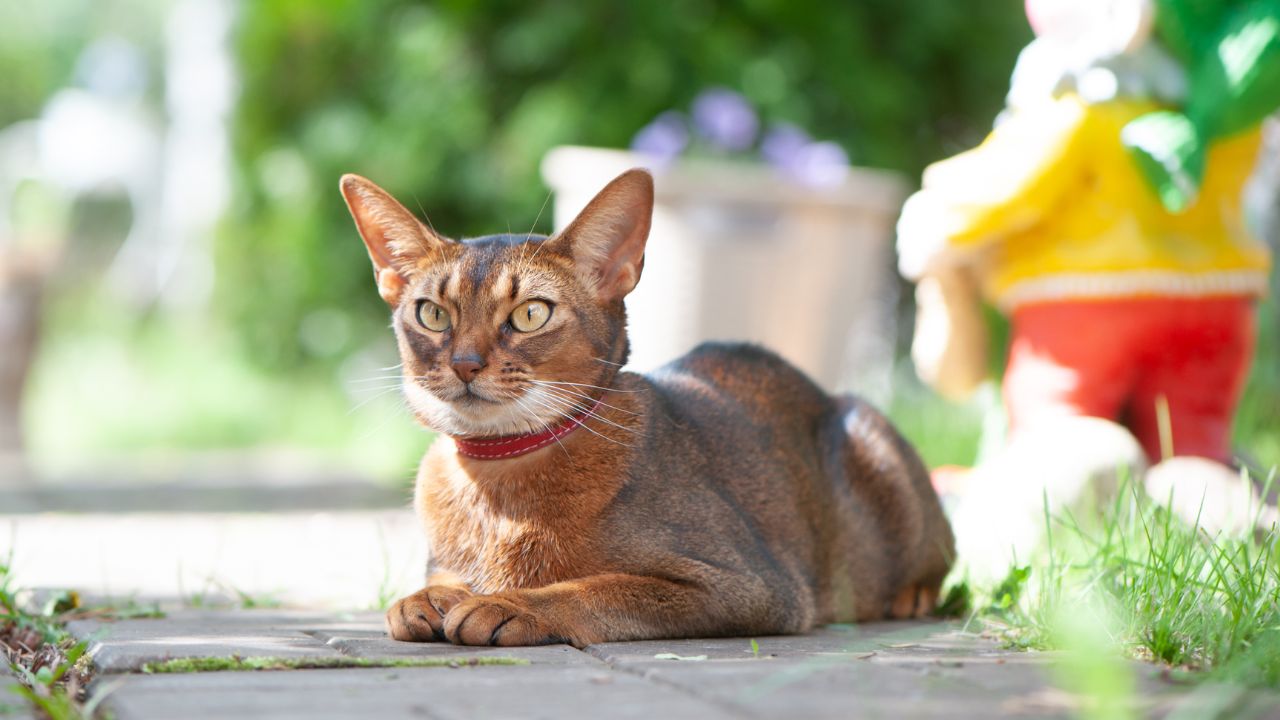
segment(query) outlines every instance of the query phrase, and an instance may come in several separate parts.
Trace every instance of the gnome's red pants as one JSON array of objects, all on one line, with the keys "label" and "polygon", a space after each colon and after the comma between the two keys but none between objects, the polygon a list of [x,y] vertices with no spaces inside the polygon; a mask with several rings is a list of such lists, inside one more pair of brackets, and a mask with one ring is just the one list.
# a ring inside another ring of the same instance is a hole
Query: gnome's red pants
[{"label": "gnome's red pants", "polygon": [[1167,403],[1173,454],[1199,456],[1226,462],[1231,460],[1230,433],[1234,412],[1245,383],[1256,340],[1254,299],[1243,297],[1210,298],[1141,298],[1117,300],[1044,302],[1019,308],[1012,314],[1011,343],[1003,390],[1012,436],[1046,418],[1077,414],[1116,420],[1133,431],[1151,460],[1162,459],[1160,397]]}]

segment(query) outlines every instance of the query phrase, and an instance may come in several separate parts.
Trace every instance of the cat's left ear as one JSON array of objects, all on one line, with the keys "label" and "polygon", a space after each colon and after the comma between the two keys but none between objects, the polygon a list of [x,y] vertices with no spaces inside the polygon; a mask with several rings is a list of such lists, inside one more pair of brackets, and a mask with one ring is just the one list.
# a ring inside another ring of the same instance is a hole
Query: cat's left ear
[{"label": "cat's left ear", "polygon": [[443,248],[453,242],[438,235],[428,228],[388,193],[368,179],[352,174],[345,174],[340,181],[340,189],[367,249],[374,268],[379,293],[389,305],[397,305],[409,276],[423,257],[440,254]]},{"label": "cat's left ear", "polygon": [[636,286],[642,272],[645,247],[650,228],[654,201],[653,177],[644,169],[632,169],[618,176],[596,195],[571,223],[557,236],[547,241],[550,249],[556,249],[572,257],[580,279],[601,299],[607,301],[620,300]]}]

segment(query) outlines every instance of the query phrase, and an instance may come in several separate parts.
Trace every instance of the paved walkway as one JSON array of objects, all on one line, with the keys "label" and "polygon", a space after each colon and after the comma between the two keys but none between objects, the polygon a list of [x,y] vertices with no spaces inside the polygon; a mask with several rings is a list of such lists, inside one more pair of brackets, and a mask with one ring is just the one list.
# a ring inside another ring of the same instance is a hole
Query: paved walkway
[{"label": "paved walkway", "polygon": [[[104,707],[120,720],[188,718],[645,718],[769,718],[911,718],[1070,717],[1087,707],[1089,701],[1059,687],[1052,654],[1007,651],[953,623],[907,622],[828,627],[807,636],[748,639],[677,640],[601,644],[579,651],[567,646],[505,649],[395,642],[384,636],[380,614],[278,611],[183,611],[155,619],[74,622],[69,628],[78,638],[90,638],[98,674],[93,691],[110,691]],[[147,674],[147,665],[183,658],[231,658],[235,657],[340,663],[435,658],[455,664],[436,667],[373,667]],[[1172,710],[1193,711],[1198,696],[1158,679],[1154,667],[1133,665],[1139,692],[1127,702],[1142,715],[1162,716]],[[476,658],[507,658],[527,665],[479,665]],[[1253,698],[1252,710],[1264,711],[1266,698]]]},{"label": "paved walkway", "polygon": [[[912,718],[1071,717],[1096,709],[1093,699],[1080,695],[1052,654],[1009,651],[952,623],[888,623],[827,628],[804,637],[757,638],[758,653],[747,638],[604,644],[580,651],[564,646],[521,649],[474,648],[393,642],[384,636],[380,612],[180,609],[156,619],[75,622],[70,630],[91,642],[98,674],[92,691],[108,693],[105,708],[119,720],[147,718],[580,718],[768,718]],[[404,510],[261,512],[48,512],[56,506],[9,512],[0,507],[0,557],[12,552],[17,586],[79,589],[90,595],[176,597],[184,608],[220,595],[243,603],[275,598],[300,608],[371,607],[418,587],[425,548],[411,512]],[[1155,666],[1130,664],[1135,692],[1120,702],[1139,717],[1280,717],[1280,696],[1205,686],[1191,688],[1162,681]],[[435,667],[365,667],[163,674],[143,672],[144,666],[178,658],[279,658],[316,664],[382,663],[435,658],[445,663]],[[0,719],[24,720],[32,716],[0,670]],[[520,665],[478,665],[476,657],[526,661]]]},{"label": "paved walkway", "polygon": [[256,602],[281,602],[291,606],[314,608],[371,608],[420,588],[426,556],[425,540],[416,518],[406,509],[356,511],[79,513],[59,512],[9,514],[0,506],[0,559],[11,555],[15,586],[29,588],[74,588],[88,595],[107,597],[167,597],[198,604],[215,597],[246,598]]}]

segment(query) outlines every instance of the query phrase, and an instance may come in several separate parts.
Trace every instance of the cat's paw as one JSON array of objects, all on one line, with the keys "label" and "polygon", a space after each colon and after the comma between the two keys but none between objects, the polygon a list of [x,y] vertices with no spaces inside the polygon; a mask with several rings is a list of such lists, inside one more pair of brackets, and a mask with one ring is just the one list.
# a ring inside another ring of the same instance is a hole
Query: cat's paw
[{"label": "cat's paw", "polygon": [[448,586],[430,586],[396,602],[388,611],[386,617],[387,632],[394,640],[417,641],[445,640],[444,617],[457,605],[473,595],[463,588]]},{"label": "cat's paw", "polygon": [[534,612],[518,599],[510,596],[474,596],[459,603],[447,613],[444,622],[444,636],[451,642],[462,645],[519,646],[552,644],[566,642],[565,638],[550,631],[545,623]]},{"label": "cat's paw", "polygon": [[927,617],[935,608],[938,600],[938,587],[921,583],[903,588],[889,606],[886,612],[886,617],[894,619],[921,618]]}]

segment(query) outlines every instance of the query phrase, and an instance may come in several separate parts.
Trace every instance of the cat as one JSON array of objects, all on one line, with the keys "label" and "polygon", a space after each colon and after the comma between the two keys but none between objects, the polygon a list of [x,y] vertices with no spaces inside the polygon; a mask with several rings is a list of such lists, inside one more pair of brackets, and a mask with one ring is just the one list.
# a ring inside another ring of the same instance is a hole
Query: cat
[{"label": "cat", "polygon": [[[504,234],[457,241],[435,233],[378,186],[360,176],[344,175],[339,185],[372,260],[379,294],[391,306],[407,404],[421,423],[440,433],[419,467],[414,504],[427,533],[431,551],[426,588],[396,602],[387,613],[387,630],[394,639],[477,645],[587,644],[638,639],[801,633],[824,623],[921,616],[933,609],[953,555],[953,536],[920,458],[880,413],[856,397],[832,397],[779,357],[755,345],[708,343],[647,376],[622,370],[628,355],[624,298],[640,280],[654,200],[652,177],[637,168],[611,181],[563,231],[553,236]],[[742,313],[763,302],[787,302],[785,287],[743,295]]]}]

